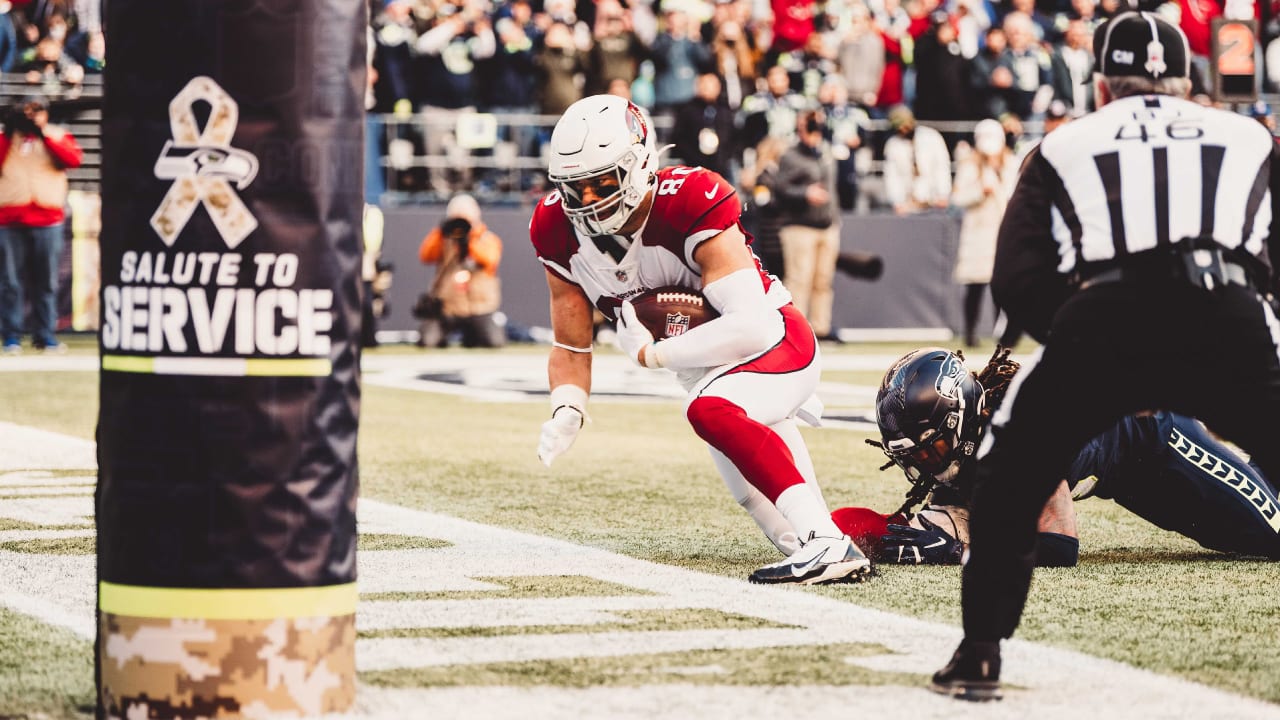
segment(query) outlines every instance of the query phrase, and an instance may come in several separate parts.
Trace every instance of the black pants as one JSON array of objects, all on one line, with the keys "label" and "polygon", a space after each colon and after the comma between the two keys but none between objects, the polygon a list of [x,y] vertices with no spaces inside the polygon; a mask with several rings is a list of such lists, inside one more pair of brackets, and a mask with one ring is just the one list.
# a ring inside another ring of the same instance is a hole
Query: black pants
[{"label": "black pants", "polygon": [[1232,286],[1210,292],[1173,280],[1147,283],[1104,283],[1076,293],[1056,314],[1049,338],[1039,357],[1024,366],[996,415],[979,454],[978,477],[971,517],[971,554],[963,572],[962,597],[965,634],[972,640],[992,640],[1011,636],[1021,617],[1033,569],[1037,517],[1077,452],[1091,437],[1105,431],[1123,415],[1146,409],[1166,409],[1201,419],[1209,428],[1246,449],[1268,477],[1280,479],[1280,443],[1274,442],[1274,421],[1280,414],[1280,360],[1277,355],[1280,324],[1255,291]]}]

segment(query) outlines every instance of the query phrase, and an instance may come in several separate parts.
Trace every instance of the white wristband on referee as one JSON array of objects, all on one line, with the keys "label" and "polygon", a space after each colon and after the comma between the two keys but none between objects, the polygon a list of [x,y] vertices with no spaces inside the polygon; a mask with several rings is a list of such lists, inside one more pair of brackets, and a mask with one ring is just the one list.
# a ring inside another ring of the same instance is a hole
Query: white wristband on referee
[{"label": "white wristband on referee", "polygon": [[586,406],[589,395],[587,391],[579,386],[566,383],[557,386],[550,391],[550,399],[552,410],[552,417],[561,407],[569,407],[579,412],[585,420],[589,419],[586,412]]}]

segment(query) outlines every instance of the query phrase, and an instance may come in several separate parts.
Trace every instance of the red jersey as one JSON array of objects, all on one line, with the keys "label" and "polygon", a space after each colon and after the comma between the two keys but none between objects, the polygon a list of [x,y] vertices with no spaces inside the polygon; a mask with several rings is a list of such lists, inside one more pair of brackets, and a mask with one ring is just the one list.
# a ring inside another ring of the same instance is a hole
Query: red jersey
[{"label": "red jersey", "polygon": [[[616,311],[622,301],[653,288],[675,285],[698,289],[702,287],[702,271],[693,258],[694,250],[702,243],[739,224],[742,206],[734,189],[718,174],[705,168],[676,166],[658,171],[652,207],[645,222],[620,262],[598,248],[592,239],[578,234],[565,214],[558,191],[547,195],[534,211],[530,225],[531,240],[541,263],[559,278],[582,288],[591,302],[610,319],[616,319]],[[778,281],[764,272],[757,259],[756,264],[765,292],[780,307],[790,301],[789,295]]]}]

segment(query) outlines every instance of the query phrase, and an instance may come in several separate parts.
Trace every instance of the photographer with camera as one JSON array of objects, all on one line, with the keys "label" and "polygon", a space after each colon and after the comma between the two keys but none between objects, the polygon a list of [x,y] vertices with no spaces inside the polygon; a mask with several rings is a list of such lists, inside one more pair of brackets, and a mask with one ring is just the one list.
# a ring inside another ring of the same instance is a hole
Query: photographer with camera
[{"label": "photographer with camera", "polygon": [[48,124],[49,114],[43,99],[31,99],[4,114],[4,128],[0,135],[0,335],[3,339],[3,353],[10,354],[20,353],[24,311],[24,278],[32,276],[32,333],[35,347],[46,352],[66,351],[56,338],[58,265],[64,243],[63,232],[64,211],[68,190],[66,169],[81,165],[82,152],[73,136],[62,128]]},{"label": "photographer with camera", "polygon": [[800,113],[797,120],[798,142],[788,149],[779,160],[776,185],[780,200],[782,223],[779,233],[783,256],[784,282],[791,291],[794,304],[807,318],[820,339],[832,339],[833,279],[840,248],[840,226],[836,198],[836,162],[829,143],[825,141],[826,118],[822,110],[807,110]]},{"label": "photographer with camera", "polygon": [[425,237],[420,247],[419,255],[423,264],[436,264],[437,269],[430,289],[420,297],[414,309],[414,315],[422,321],[418,345],[424,347],[445,347],[451,332],[461,331],[463,347],[499,347],[505,344],[505,328],[495,322],[494,315],[501,303],[500,282],[497,274],[502,252],[502,241],[482,223],[478,202],[468,194],[457,194],[449,201],[444,221]]}]

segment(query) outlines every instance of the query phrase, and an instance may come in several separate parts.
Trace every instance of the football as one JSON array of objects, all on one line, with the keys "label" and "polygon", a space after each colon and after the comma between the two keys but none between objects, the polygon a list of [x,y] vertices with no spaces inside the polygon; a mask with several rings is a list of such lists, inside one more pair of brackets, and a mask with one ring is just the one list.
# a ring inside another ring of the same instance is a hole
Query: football
[{"label": "football", "polygon": [[638,319],[650,332],[656,340],[675,337],[718,316],[717,312],[699,291],[689,288],[677,286],[668,286],[649,290],[631,299]]}]

